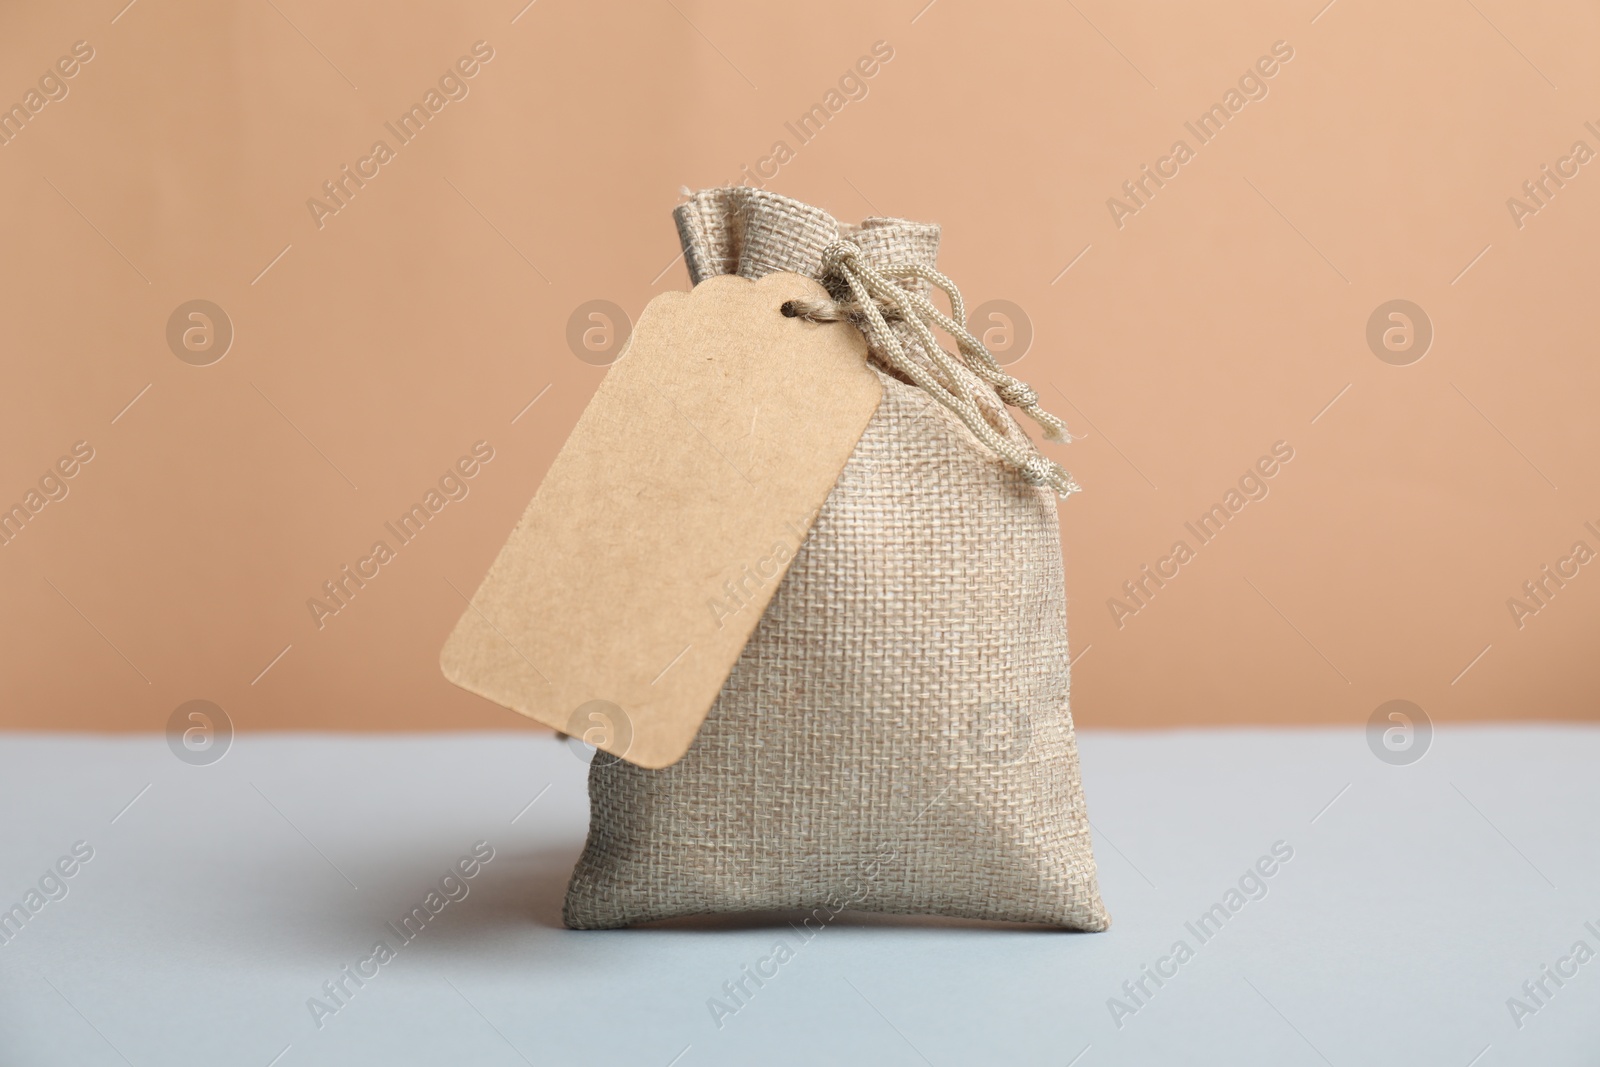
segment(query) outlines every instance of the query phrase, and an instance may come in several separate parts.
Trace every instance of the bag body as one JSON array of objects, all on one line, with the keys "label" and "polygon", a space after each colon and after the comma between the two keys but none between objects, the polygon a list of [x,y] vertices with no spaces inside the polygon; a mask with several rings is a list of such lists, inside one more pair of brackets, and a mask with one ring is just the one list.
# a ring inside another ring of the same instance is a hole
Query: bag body
[{"label": "bag body", "polygon": [[[1026,922],[1080,930],[1103,930],[1110,922],[1099,895],[1070,711],[1065,599],[1055,497],[1001,461],[925,392],[881,368],[883,398],[684,759],[659,771],[598,757],[590,766],[590,834],[567,891],[563,917],[569,927],[598,930],[687,915],[781,909],[870,911]],[[692,281],[725,272],[755,278],[778,270],[818,276],[822,249],[843,235],[857,242],[868,262],[935,263],[938,227],[884,218],[845,228],[821,211],[761,190],[734,188],[699,193],[676,212]],[[975,379],[986,419],[1022,437],[993,391]]]}]

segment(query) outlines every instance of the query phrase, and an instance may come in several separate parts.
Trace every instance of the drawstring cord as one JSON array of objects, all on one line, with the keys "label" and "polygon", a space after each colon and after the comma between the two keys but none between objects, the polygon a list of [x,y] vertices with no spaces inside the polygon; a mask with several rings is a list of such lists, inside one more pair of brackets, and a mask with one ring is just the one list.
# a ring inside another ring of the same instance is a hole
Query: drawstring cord
[{"label": "drawstring cord", "polygon": [[[960,369],[966,369],[991,386],[1004,404],[1022,410],[1040,426],[1047,440],[1071,441],[1063,421],[1040,407],[1037,394],[1030,386],[1005,372],[984,345],[965,328],[965,306],[956,284],[935,269],[913,263],[874,267],[867,264],[855,242],[840,240],[827,245],[822,254],[823,276],[834,275],[845,283],[854,299],[843,303],[794,300],[784,306],[784,314],[816,321],[850,321],[861,327],[884,360],[962,420],[976,437],[1034,486],[1049,486],[1062,498],[1081,490],[1068,471],[1042,455],[1030,442],[1020,445],[998,432],[983,415],[973,396],[960,388]],[[953,386],[938,381],[920,362],[909,358],[889,322],[904,322],[915,334],[927,355]],[[953,315],[947,317],[925,296],[895,283],[900,278],[917,278],[941,289],[949,299]],[[960,359],[941,347],[931,329],[938,327],[956,340]]]}]

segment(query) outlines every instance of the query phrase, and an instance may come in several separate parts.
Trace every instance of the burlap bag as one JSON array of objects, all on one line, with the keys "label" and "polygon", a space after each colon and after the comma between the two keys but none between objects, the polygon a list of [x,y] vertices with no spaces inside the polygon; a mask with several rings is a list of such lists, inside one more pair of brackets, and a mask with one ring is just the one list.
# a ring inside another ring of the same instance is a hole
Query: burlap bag
[{"label": "burlap bag", "polygon": [[[1054,495],[1009,467],[924,391],[881,369],[885,396],[685,758],[667,769],[647,770],[599,754],[590,771],[591,820],[587,843],[567,890],[563,918],[572,929],[610,928],[692,914],[792,908],[829,916],[843,909],[1028,922],[1093,932],[1110,923],[1099,895],[1069,705],[1069,666],[1061,553]],[[855,241],[868,264],[935,263],[939,227],[883,218],[843,227],[825,213],[765,191],[737,188],[700,192],[675,215],[693,283],[723,272],[753,278],[784,270],[821,278],[823,249],[842,236]],[[959,383],[981,399],[985,416],[1013,440],[1026,441],[991,388],[969,375]]]}]

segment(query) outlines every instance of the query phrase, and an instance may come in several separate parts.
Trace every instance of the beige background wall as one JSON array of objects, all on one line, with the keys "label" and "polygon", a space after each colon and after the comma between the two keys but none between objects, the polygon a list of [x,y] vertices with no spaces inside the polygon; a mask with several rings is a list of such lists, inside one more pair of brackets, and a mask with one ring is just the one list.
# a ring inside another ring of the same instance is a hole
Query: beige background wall
[{"label": "beige background wall", "polygon": [[[1536,611],[1515,619],[1507,601],[1581,542],[1600,552],[1593,316],[1600,167],[1571,159],[1574,141],[1600,152],[1600,15],[1578,3],[1531,8],[1511,2],[1131,4],[932,3],[757,5],[670,0],[625,3],[319,4],[297,0],[10,5],[0,37],[0,103],[19,102],[81,40],[94,57],[42,91],[0,156],[5,384],[0,400],[0,504],[19,503],[78,441],[93,453],[0,551],[0,725],[158,730],[183,700],[215,700],[241,728],[521,727],[525,720],[451,688],[435,666],[439,646],[603,373],[568,350],[567,319],[586,300],[609,299],[634,316],[655,292],[686,285],[670,215],[681,189],[733,181],[784,142],[792,153],[767,186],[854,219],[878,212],[944,223],[943,264],[974,303],[1005,299],[1025,310],[1035,337],[1016,371],[1044,392],[1081,438],[1061,455],[1086,489],[1063,508],[1078,720],[1088,726],[1361,722],[1385,699],[1413,699],[1436,719],[1593,718],[1600,703],[1600,564],[1584,565]],[[376,579],[318,629],[305,603],[481,440],[494,457]],[[1423,308],[1435,335],[1421,360],[1392,366],[1368,348],[1368,317],[1395,298]],[[191,366],[168,347],[168,317],[196,298],[221,307],[235,334],[221,361]],[[1281,440],[1294,454],[1209,544],[1185,529]],[[493,55],[404,146],[386,129],[481,40]],[[787,129],[881,40],[893,53],[807,144]],[[1291,53],[1207,144],[1186,129],[1275,46]],[[306,202],[384,138],[396,151],[336,213],[316,219]],[[1195,553],[1135,614],[1107,604],[1182,538]],[[1536,213],[1507,207],[1545,163],[1573,174]],[[1107,206],[1144,164],[1178,171],[1144,203]],[[1193,158],[1161,165],[1180,138]]]}]

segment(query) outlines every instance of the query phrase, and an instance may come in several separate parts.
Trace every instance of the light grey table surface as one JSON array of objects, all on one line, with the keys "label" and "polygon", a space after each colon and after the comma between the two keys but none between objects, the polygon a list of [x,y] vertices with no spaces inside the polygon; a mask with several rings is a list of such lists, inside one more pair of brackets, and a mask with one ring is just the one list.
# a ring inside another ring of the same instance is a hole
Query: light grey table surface
[{"label": "light grey table surface", "polygon": [[[52,893],[0,950],[0,1065],[145,1065],[578,1064],[760,1064],[1385,1065],[1600,1064],[1600,958],[1577,962],[1576,942],[1600,952],[1600,729],[1556,727],[1440,728],[1424,758],[1406,767],[1379,762],[1358,730],[1081,734],[1083,773],[1112,930],[1092,935],[844,915],[803,943],[784,917],[616,932],[569,932],[559,926],[560,895],[586,830],[585,765],[559,741],[531,734],[367,736],[241,735],[214,765],[186,766],[159,737],[93,738],[7,734],[0,745],[0,908],[23,902],[42,880]],[[316,1018],[308,1002],[371,952],[453,864],[484,840],[494,858],[364,985]],[[1204,943],[1188,927],[1281,840],[1294,855]],[[720,1026],[707,1003],[783,939],[794,954]],[[1124,990],[1182,939],[1193,951],[1173,975],[1133,999]],[[94,855],[58,884],[46,874],[81,841]],[[1577,972],[1556,984],[1542,969]]]}]

